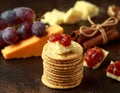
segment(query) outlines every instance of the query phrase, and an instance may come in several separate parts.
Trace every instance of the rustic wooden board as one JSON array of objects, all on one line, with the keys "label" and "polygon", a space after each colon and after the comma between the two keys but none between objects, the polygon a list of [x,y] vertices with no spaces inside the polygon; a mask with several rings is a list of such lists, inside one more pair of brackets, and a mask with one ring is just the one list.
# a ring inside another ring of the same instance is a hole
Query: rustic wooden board
[{"label": "rustic wooden board", "polygon": [[[111,60],[120,60],[120,40],[116,40],[116,41],[111,42],[106,45],[102,46],[101,47],[109,51],[110,52],[108,56],[105,60],[103,64],[97,69],[96,70],[92,70],[87,68],[84,69],[84,77],[81,84],[77,87],[72,89],[64,90],[57,90],[51,89],[43,85],[41,81],[42,71],[42,61],[41,57],[35,57],[24,59],[4,60],[4,59],[1,54],[0,57],[0,93],[118,93],[120,90],[120,82],[118,82],[114,80],[107,77],[106,78],[105,71],[106,67],[107,67]],[[47,11],[52,9],[55,8],[65,11],[72,7],[76,0],[11,0],[13,1],[5,0],[1,0],[0,3],[0,12],[5,11],[5,10],[15,8],[13,7],[25,6],[33,8],[38,15],[40,16]],[[109,5],[113,4],[120,5],[119,1],[117,0],[88,0],[91,2],[95,4],[100,8],[101,12],[101,13],[95,20],[95,22],[99,22],[103,21],[106,17],[106,10]],[[71,25],[62,25],[65,29],[65,33],[69,33],[73,30],[78,29],[81,24],[88,24],[85,22],[80,22],[82,23]]]}]

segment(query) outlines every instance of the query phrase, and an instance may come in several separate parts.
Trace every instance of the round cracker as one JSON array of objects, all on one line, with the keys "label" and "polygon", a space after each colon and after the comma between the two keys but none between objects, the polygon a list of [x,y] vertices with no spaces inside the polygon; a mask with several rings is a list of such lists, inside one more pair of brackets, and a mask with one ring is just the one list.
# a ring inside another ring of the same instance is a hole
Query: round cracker
[{"label": "round cracker", "polygon": [[83,57],[80,57],[77,59],[66,61],[64,61],[60,62],[62,61],[51,60],[51,59],[44,56],[43,55],[43,59],[47,64],[55,66],[62,67],[73,66],[79,64],[80,62],[84,62],[82,61],[81,61]]},{"label": "round cracker", "polygon": [[45,70],[44,68],[44,70],[48,71],[54,74],[63,75],[70,75],[76,73],[84,68],[83,67],[82,65],[78,68],[65,71],[64,70],[60,70],[52,69],[53,68],[49,69],[50,68],[44,65]]},{"label": "round cracker", "polygon": [[67,85],[61,85],[57,83],[54,84],[49,82],[49,81],[46,80],[44,76],[43,75],[41,80],[43,84],[50,88],[57,89],[68,89],[76,87],[82,82],[80,81],[79,81],[74,84],[70,85],[71,84]]},{"label": "round cracker", "polygon": [[83,74],[80,75],[80,76],[74,79],[71,78],[64,80],[51,78],[47,76],[44,75],[44,76],[46,79],[48,81],[53,84],[57,83],[61,85],[71,85],[76,83],[77,82],[81,81],[83,77]]},{"label": "round cracker", "polygon": [[54,73],[45,72],[44,75],[51,78],[55,80],[59,80],[57,81],[62,80],[66,80],[67,81],[68,80],[81,78],[82,74],[83,74],[83,70],[80,71],[73,74],[67,75],[66,75],[52,74]]},{"label": "round cracker", "polygon": [[45,44],[43,48],[42,54],[43,54],[48,57],[54,60],[61,61],[70,60],[77,59],[82,56],[83,52],[83,49],[81,45],[75,42],[74,43],[74,47],[75,45],[76,52],[70,52],[66,53],[59,55],[61,54],[56,54],[56,53],[52,51],[52,49],[47,42],[46,44]]},{"label": "round cracker", "polygon": [[47,66],[49,69],[54,69],[59,71],[63,71],[61,70],[66,71],[73,70],[82,66],[83,66],[83,63],[79,62],[78,64],[71,66],[66,66],[60,67],[62,66],[56,66],[48,64],[47,63],[43,61],[43,65]]}]

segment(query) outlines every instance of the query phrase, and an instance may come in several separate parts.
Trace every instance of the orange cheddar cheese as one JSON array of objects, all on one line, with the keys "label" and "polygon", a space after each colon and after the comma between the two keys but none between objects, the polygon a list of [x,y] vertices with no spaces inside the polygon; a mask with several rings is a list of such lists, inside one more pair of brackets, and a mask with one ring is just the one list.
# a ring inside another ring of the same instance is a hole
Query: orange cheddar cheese
[{"label": "orange cheddar cheese", "polygon": [[2,54],[5,59],[21,58],[26,58],[34,56],[37,57],[37,56],[41,56],[42,50],[44,45],[47,41],[49,37],[49,35],[51,35],[53,33],[58,34],[56,33],[60,34],[63,33],[63,28],[61,26],[57,25],[52,25],[54,26],[51,26],[47,28],[46,29],[47,35],[40,37],[33,36],[27,39],[21,41],[14,44],[9,45],[7,46],[3,49],[1,51]]}]

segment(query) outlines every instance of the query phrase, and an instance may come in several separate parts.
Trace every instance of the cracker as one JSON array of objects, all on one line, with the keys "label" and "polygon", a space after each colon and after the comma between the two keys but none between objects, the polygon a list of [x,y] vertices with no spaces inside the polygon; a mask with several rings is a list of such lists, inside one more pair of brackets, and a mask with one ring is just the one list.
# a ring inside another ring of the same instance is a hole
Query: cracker
[{"label": "cracker", "polygon": [[45,61],[49,64],[51,65],[58,66],[66,66],[64,67],[68,66],[72,66],[76,65],[80,62],[83,62],[81,61],[83,57],[82,56],[77,59],[73,60],[61,61],[52,60],[49,58],[43,55],[42,57],[44,60]]},{"label": "cracker", "polygon": [[80,79],[83,74],[83,71],[81,71],[74,74],[68,75],[60,75],[47,72],[46,71],[44,75],[51,78],[55,80],[66,80],[64,81],[71,80],[76,80],[77,79],[78,81],[79,77]]},{"label": "cracker", "polygon": [[49,77],[51,77],[55,79],[59,78],[63,79],[74,78],[74,79],[78,77],[76,76],[80,76],[81,72],[79,72],[79,71],[73,74],[73,73],[66,74],[64,73],[57,73],[59,74],[48,72],[49,71],[44,71],[44,75],[45,74]]},{"label": "cracker", "polygon": [[42,59],[44,59],[50,61],[51,61],[56,64],[69,64],[74,63],[74,62],[82,59],[84,57],[82,56],[78,56],[80,57],[70,60],[56,60],[52,59],[46,55],[42,54]]},{"label": "cracker", "polygon": [[78,64],[70,66],[57,66],[48,64],[45,60],[43,63],[43,65],[44,65],[48,67],[49,67],[49,69],[61,70],[60,71],[62,70],[65,71],[73,70],[82,66],[83,66],[83,63],[79,62]]},{"label": "cracker", "polygon": [[65,71],[63,70],[58,70],[51,68],[48,67],[50,66],[46,66],[44,65],[45,70],[50,72],[54,74],[62,75],[66,74],[64,75],[68,75],[73,74],[83,69],[83,65],[81,64],[82,65],[78,68]]},{"label": "cracker", "polygon": [[77,43],[74,44],[76,49],[76,50],[80,50],[81,51],[71,52],[63,54],[59,55],[61,54],[57,54],[51,51],[52,50],[48,43],[44,45],[43,49],[43,53],[41,53],[48,57],[54,60],[60,61],[64,61],[69,60],[77,59],[82,56],[83,52],[83,48]]},{"label": "cracker", "polygon": [[[49,83],[54,84],[65,85],[63,86],[67,85],[66,86],[77,84],[76,83],[81,81],[82,79],[81,78],[68,80],[58,80],[58,81],[46,76],[42,76],[45,77],[46,80],[50,82]],[[81,77],[83,76],[82,74]]]},{"label": "cracker", "polygon": [[68,84],[70,85],[61,85],[57,83],[55,83],[53,84],[48,81],[43,77],[45,76],[42,76],[42,80],[41,78],[43,84],[47,86],[48,87],[55,89],[67,89],[76,87],[82,82],[80,81],[72,85]]}]

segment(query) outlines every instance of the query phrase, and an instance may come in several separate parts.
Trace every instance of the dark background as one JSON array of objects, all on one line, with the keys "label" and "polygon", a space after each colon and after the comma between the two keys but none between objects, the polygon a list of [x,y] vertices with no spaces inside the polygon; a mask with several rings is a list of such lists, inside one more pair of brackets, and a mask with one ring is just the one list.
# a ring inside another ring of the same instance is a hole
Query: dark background
[{"label": "dark background", "polygon": [[[21,59],[5,60],[0,54],[0,93],[119,93],[120,89],[120,82],[114,80],[110,78],[106,77],[105,72],[106,67],[107,67],[111,60],[115,61],[116,60],[120,60],[120,40],[116,40],[116,41],[109,42],[107,45],[101,46],[103,48],[109,51],[109,55],[108,56],[105,60],[103,64],[97,69],[96,70],[92,70],[87,68],[84,69],[84,77],[81,84],[77,87],[72,89],[64,90],[57,90],[51,89],[45,86],[41,83],[42,69],[42,61],[41,57],[33,57],[25,59]],[[54,8],[60,9],[61,10],[66,11],[71,7],[73,6],[76,0],[1,0],[0,3],[0,12],[2,12],[8,9],[12,9],[16,7],[24,6],[32,8],[36,13],[38,17],[42,16],[46,11],[51,10]],[[94,21],[96,22],[100,22],[104,21],[107,17],[106,11],[108,6],[112,4],[119,5],[120,5],[119,0],[88,0],[92,3],[95,4],[100,8],[100,12],[99,16],[96,17]],[[72,25],[62,25],[65,29],[65,33],[69,33],[73,30],[78,29],[82,22]],[[88,24],[85,22],[82,23],[84,24]]]}]

